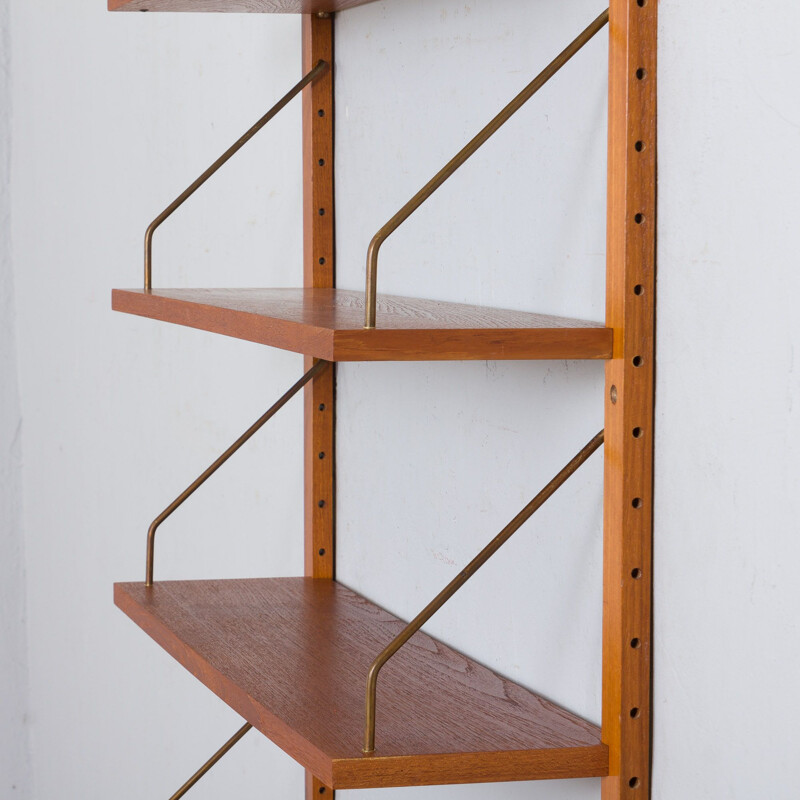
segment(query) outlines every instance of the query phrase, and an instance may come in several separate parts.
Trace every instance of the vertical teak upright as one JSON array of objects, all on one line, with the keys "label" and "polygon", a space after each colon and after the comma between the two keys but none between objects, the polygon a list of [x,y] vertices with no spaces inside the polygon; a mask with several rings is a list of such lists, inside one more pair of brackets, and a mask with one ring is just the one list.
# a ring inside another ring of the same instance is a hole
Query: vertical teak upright
[{"label": "vertical teak upright", "polygon": [[603,736],[610,749],[610,777],[603,780],[603,800],[650,796],[652,533],[655,335],[656,111],[657,0],[612,0],[610,10],[608,195],[607,252],[607,323],[614,331],[614,353],[606,368],[604,535]]},{"label": "vertical teak upright", "polygon": [[[334,70],[330,69],[324,77],[305,90],[303,97],[303,173],[304,287],[331,289],[335,287],[334,125]],[[304,548],[305,576],[334,580],[335,571],[335,363],[305,387],[304,408],[305,433],[304,456],[305,543]],[[302,15],[302,49],[303,73],[308,74],[320,60],[334,64],[333,14]],[[334,793],[306,770],[306,800],[332,797]],[[306,355],[305,366],[310,369],[316,359]]]}]

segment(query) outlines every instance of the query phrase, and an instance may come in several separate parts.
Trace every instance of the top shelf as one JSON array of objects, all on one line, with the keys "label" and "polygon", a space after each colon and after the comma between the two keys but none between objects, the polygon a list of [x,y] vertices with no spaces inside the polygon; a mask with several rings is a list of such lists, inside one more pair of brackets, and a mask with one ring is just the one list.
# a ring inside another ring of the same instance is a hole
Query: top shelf
[{"label": "top shelf", "polygon": [[108,0],[108,10],[113,11],[199,12],[305,13],[310,14],[325,12],[337,12],[375,1],[373,0]]}]

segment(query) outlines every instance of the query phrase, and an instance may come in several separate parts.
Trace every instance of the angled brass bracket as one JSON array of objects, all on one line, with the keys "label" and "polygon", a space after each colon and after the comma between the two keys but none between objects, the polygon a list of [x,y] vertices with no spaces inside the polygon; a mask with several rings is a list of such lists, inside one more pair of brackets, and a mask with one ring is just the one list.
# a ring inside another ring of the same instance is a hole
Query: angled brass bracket
[{"label": "angled brass bracket", "polygon": [[376,704],[377,680],[381,669],[411,638],[511,537],[591,456],[604,443],[604,431],[601,431],[564,467],[542,491],[459,573],[404,629],[375,659],[369,668],[366,690],[366,712],[364,753],[372,753],[375,749]]},{"label": "angled brass bracket", "polygon": [[298,381],[221,455],[193,482],[153,520],[148,530],[147,545],[146,574],[146,586],[153,586],[155,536],[156,532],[161,523],[165,520],[179,507],[263,426],[269,420],[310,381],[324,370],[331,363],[326,361],[319,361]]},{"label": "angled brass bracket", "polygon": [[199,770],[170,797],[170,800],[178,800],[184,796],[201,778],[237,744],[252,727],[248,722],[216,752]]},{"label": "angled brass bracket", "polygon": [[251,139],[297,95],[309,84],[322,75],[330,68],[329,62],[321,61],[308,73],[280,100],[228,149],[160,214],[151,223],[145,232],[144,281],[144,290],[148,292],[152,290],[152,241],[155,230],[238,151]]},{"label": "angled brass bracket", "polygon": [[485,127],[404,206],[375,234],[368,248],[365,299],[365,328],[376,328],[377,279],[378,255],[383,242],[406,220],[474,154],[518,111],[578,52],[608,23],[610,11],[606,10],[593,22]]}]

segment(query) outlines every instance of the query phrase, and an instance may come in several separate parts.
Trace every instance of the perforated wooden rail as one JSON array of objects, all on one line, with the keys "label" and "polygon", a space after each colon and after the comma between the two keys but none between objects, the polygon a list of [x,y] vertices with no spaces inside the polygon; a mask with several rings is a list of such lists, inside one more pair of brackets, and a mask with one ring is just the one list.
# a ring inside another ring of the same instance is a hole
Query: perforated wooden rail
[{"label": "perforated wooden rail", "polygon": [[611,0],[607,282],[607,324],[614,329],[614,354],[606,368],[606,441],[604,513],[603,739],[610,748],[610,776],[603,781],[603,800],[650,796],[651,645],[654,347],[655,285],[657,0]]}]

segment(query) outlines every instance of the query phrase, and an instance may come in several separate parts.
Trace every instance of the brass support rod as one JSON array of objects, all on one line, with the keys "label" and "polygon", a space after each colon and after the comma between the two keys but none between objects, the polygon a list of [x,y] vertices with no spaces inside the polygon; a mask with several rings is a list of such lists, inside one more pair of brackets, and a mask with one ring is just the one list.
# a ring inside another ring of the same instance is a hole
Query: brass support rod
[{"label": "brass support rod", "polygon": [[328,70],[330,66],[328,62],[320,60],[315,67],[263,116],[165,209],[153,220],[146,230],[144,243],[145,247],[144,266],[144,289],[148,292],[152,290],[152,241],[155,230],[198,189],[292,100],[298,94],[309,84]]},{"label": "brass support rod", "polygon": [[375,748],[376,701],[377,681],[380,670],[400,649],[511,537],[591,456],[603,444],[605,431],[601,431],[571,460],[541,492],[462,570],[405,628],[377,657],[370,666],[366,688],[366,716],[364,753],[373,753]]},{"label": "brass support rod", "polygon": [[378,256],[380,248],[387,238],[406,220],[518,111],[586,44],[606,25],[609,19],[609,12],[607,9],[559,55],[439,172],[375,234],[368,247],[365,301],[365,328],[376,328],[377,281]]},{"label": "brass support rod", "polygon": [[212,756],[199,770],[170,797],[170,800],[178,800],[184,796],[202,777],[235,746],[252,727],[248,722]]},{"label": "brass support rod", "polygon": [[302,388],[306,384],[325,369],[331,363],[326,361],[319,361],[298,381],[266,412],[249,428],[191,484],[153,520],[149,528],[147,537],[146,586],[153,586],[155,535],[159,526],[234,454]]}]

